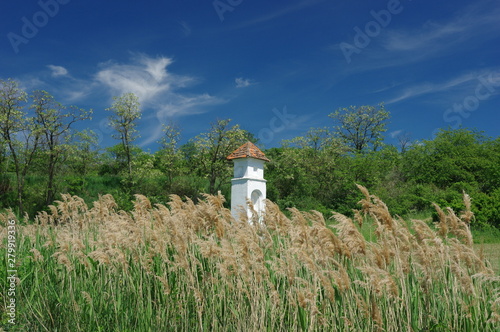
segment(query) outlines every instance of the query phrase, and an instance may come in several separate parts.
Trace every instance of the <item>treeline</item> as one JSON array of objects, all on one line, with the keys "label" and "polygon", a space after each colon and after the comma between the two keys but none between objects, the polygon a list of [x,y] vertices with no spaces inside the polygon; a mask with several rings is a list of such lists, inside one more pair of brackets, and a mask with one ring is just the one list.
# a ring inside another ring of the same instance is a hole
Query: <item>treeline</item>
[{"label": "treeline", "polygon": [[[108,110],[110,123],[118,144],[104,149],[98,146],[98,136],[90,130],[76,130],[73,124],[90,120],[92,112],[60,104],[46,91],[35,91],[29,96],[15,80],[0,81],[0,209],[11,208],[20,215],[25,212],[32,216],[60,198],[59,193],[68,193],[79,196],[89,202],[104,194],[111,193],[123,209],[132,209],[133,194],[147,195],[153,203],[166,203],[172,193],[195,200],[204,192],[213,193],[220,191],[229,199],[232,164],[225,159],[233,150],[248,140],[260,144],[254,135],[227,119],[215,121],[202,133],[181,145],[181,129],[172,123],[164,125],[160,148],[154,153],[144,151],[134,143],[139,136],[136,127],[141,115],[141,107],[136,95],[128,94],[117,97]],[[462,196],[464,191],[472,197],[472,210],[476,215],[475,225],[492,225],[500,227],[500,138],[491,139],[472,129],[441,130],[433,140],[414,142],[406,135],[399,136],[399,147],[383,144],[389,112],[381,105],[343,108],[330,114],[331,127],[312,128],[302,136],[283,142],[279,148],[272,148],[264,151],[271,161],[266,164],[265,176],[268,181],[268,197],[283,208],[313,209],[328,213],[331,209],[347,215],[361,198],[354,184],[362,184],[382,199],[394,213],[402,215],[432,211],[432,202],[458,210],[463,209]]]},{"label": "treeline", "polygon": [[302,143],[269,150],[266,155],[271,159],[266,175],[269,185],[268,195],[283,207],[297,206],[301,209],[316,209],[324,212],[333,210],[348,214],[350,209],[361,199],[352,183],[359,183],[366,186],[386,203],[392,212],[401,215],[414,214],[433,211],[432,203],[453,208],[456,212],[464,210],[463,201],[463,192],[467,193],[472,199],[472,210],[476,216],[475,225],[491,225],[500,226],[500,138],[491,139],[474,130],[473,129],[441,130],[433,140],[413,142],[402,149],[389,145],[382,145],[378,149],[353,152],[329,145],[317,149],[313,140],[301,137],[294,140]]}]

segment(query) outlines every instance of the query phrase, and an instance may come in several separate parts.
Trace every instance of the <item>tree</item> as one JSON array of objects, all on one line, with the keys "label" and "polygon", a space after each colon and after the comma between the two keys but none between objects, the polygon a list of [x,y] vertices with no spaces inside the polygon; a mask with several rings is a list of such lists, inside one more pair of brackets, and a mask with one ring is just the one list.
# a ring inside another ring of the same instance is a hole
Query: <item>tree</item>
[{"label": "tree", "polygon": [[98,156],[99,152],[98,145],[99,140],[98,136],[99,135],[92,130],[87,129],[79,131],[73,134],[71,138],[71,144],[72,148],[71,152],[72,166],[76,173],[82,176],[86,176],[90,170],[94,169],[98,162]]},{"label": "tree", "polygon": [[339,139],[335,137],[329,129],[325,127],[326,128],[311,128],[306,132],[304,136],[298,136],[290,140],[284,140],[281,144],[285,147],[296,147],[307,150],[311,152],[318,152],[328,150],[339,152],[343,150],[343,146]]},{"label": "tree", "polygon": [[35,121],[42,137],[41,144],[46,150],[48,156],[47,165],[47,174],[48,180],[47,184],[46,203],[48,205],[52,203],[55,197],[55,177],[57,165],[63,160],[65,154],[68,150],[68,143],[72,125],[76,122],[90,118],[91,111],[85,111],[74,106],[67,107],[58,102],[47,91],[37,90],[32,94],[33,104],[31,106],[35,113]]},{"label": "tree", "polygon": [[19,214],[23,214],[24,210],[23,201],[23,194],[26,175],[35,155],[39,144],[40,133],[32,117],[28,117],[28,115],[24,108],[27,98],[26,92],[19,88],[19,82],[12,80],[4,81],[0,79],[0,132],[3,142],[7,146],[13,162],[16,176],[17,196]]},{"label": "tree", "polygon": [[500,225],[500,216],[495,212],[500,210],[500,205],[498,199],[500,195],[500,147],[499,140],[494,141],[475,130],[460,128],[458,129],[441,129],[433,140],[425,140],[417,144],[413,144],[402,157],[401,164],[401,173],[409,188],[414,188],[411,194],[420,198],[424,196],[428,207],[432,201],[440,205],[446,205],[458,210],[463,208],[462,196],[464,190],[472,198],[472,210],[475,214],[478,224],[487,223],[494,225]]},{"label": "tree", "polygon": [[141,117],[141,110],[139,101],[137,96],[132,93],[127,93],[121,96],[113,98],[115,102],[113,103],[111,107],[105,110],[113,112],[113,113],[109,118],[111,126],[119,133],[113,137],[120,140],[125,154],[128,177],[128,181],[132,180],[132,142],[139,137],[136,129],[137,122]]},{"label": "tree", "polygon": [[181,159],[180,152],[178,148],[178,143],[180,139],[180,131],[177,125],[170,123],[162,127],[164,135],[159,142],[163,148],[157,154],[160,160],[161,167],[166,171],[164,172],[168,175],[169,184],[172,184],[174,175],[178,169],[178,164]]},{"label": "tree", "polygon": [[214,194],[219,190],[223,180],[230,178],[231,170],[231,166],[226,159],[227,156],[251,137],[247,132],[239,127],[239,125],[229,126],[231,119],[219,120],[212,124],[209,132],[200,134],[193,140],[196,148],[196,158],[201,172],[209,177],[209,193]]},{"label": "tree", "polygon": [[[486,170],[490,169],[491,150],[484,148],[486,139],[481,133],[465,129],[457,129],[453,130],[440,130],[434,139],[429,141],[425,140],[420,144],[412,146],[405,154],[403,160],[403,171],[408,180],[414,181],[419,184],[431,183],[442,189],[446,189],[456,183],[461,182],[481,186],[485,186],[490,183],[489,176],[485,176]],[[485,188],[481,190],[489,190]]]},{"label": "tree", "polygon": [[411,134],[407,132],[405,132],[400,134],[396,137],[399,143],[401,153],[405,153],[410,146],[412,141]]},{"label": "tree", "polygon": [[379,147],[383,139],[382,133],[386,131],[386,122],[390,115],[385,108],[382,102],[378,107],[370,106],[351,106],[347,108],[340,108],[328,116],[337,121],[336,132],[345,143],[357,152],[362,151],[370,146],[375,150]]},{"label": "tree", "polygon": [[282,148],[268,151],[271,161],[267,165],[267,175],[269,182],[269,197],[285,203],[282,207],[296,206],[301,209],[317,209],[327,211],[323,209],[336,201],[340,195],[344,199],[345,195],[337,194],[343,186],[338,181],[346,181],[346,175],[339,173],[339,164],[341,156],[345,153],[345,146],[335,138],[327,128],[310,128],[305,134],[282,142]]},{"label": "tree", "polygon": [[[124,149],[123,144],[120,143],[113,146],[108,147],[104,149],[104,153],[100,156],[101,160],[101,165],[99,172],[100,175],[108,174],[115,175],[123,174],[124,171],[127,175],[125,180],[131,182],[130,178],[128,176],[127,157]],[[132,145],[130,148],[130,153],[133,157],[132,162],[135,157],[143,152],[141,148],[137,146]]]}]

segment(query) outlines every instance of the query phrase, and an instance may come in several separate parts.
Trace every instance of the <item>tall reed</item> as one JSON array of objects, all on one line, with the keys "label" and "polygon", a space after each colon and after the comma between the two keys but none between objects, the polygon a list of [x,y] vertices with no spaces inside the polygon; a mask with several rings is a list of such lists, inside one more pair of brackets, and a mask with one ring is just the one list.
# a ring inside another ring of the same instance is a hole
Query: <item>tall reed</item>
[{"label": "tall reed", "polygon": [[[112,195],[104,195],[89,208],[81,198],[66,195],[46,212],[38,214],[33,223],[18,223],[17,249],[18,263],[17,326],[10,326],[4,312],[1,323],[4,329],[31,331],[231,331],[235,330],[310,331],[497,331],[500,327],[500,279],[473,249],[469,223],[472,217],[468,196],[464,195],[465,209],[459,214],[436,206],[440,222],[434,227],[421,220],[406,221],[391,215],[382,201],[359,185],[364,197],[360,202],[361,209],[355,212],[355,220],[334,212],[330,221],[318,212],[306,212],[290,209],[291,217],[286,217],[274,203],[268,201],[264,220],[260,224],[256,219],[235,221],[224,205],[224,197],[207,195],[199,203],[173,195],[169,204],[152,206],[146,197],[137,194],[131,213],[118,210]],[[2,265],[6,266],[7,221],[15,217],[8,213],[0,216],[0,235],[2,246]],[[375,240],[366,241],[359,229],[367,222],[373,222]],[[0,273],[2,301],[6,303],[6,276],[3,268]]]}]

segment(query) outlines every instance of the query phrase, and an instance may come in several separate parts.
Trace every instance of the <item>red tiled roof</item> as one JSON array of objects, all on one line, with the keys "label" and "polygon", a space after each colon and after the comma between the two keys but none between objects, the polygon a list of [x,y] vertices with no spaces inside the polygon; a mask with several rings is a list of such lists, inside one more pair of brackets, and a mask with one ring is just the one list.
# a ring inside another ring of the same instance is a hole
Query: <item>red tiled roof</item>
[{"label": "red tiled roof", "polygon": [[251,142],[247,142],[241,146],[228,156],[227,159],[230,160],[242,158],[247,158],[249,157],[266,161],[270,161],[260,149],[252,143]]}]

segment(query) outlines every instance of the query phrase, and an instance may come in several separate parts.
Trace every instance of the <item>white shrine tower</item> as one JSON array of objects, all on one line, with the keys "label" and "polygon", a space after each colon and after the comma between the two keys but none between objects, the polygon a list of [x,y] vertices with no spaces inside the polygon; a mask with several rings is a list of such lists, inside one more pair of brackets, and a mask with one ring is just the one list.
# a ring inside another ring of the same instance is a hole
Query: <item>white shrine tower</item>
[{"label": "white shrine tower", "polygon": [[242,210],[246,211],[249,219],[252,217],[252,213],[247,204],[247,200],[251,201],[260,220],[265,210],[266,188],[266,181],[264,178],[264,163],[270,161],[261,150],[251,142],[247,142],[240,147],[227,157],[228,160],[233,160],[234,164],[234,178],[232,179],[231,200],[231,210],[233,216],[237,221]]}]

